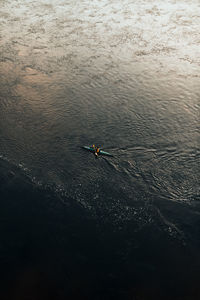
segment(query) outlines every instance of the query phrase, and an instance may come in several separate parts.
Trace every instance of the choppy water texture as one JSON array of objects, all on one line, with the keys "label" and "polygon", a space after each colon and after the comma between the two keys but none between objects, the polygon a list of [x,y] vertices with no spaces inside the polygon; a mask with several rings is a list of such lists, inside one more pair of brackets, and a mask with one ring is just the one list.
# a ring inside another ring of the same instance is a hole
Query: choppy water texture
[{"label": "choppy water texture", "polygon": [[[198,280],[200,273],[199,138],[200,60],[200,2],[195,0],[141,1],[115,0],[89,1],[46,0],[40,1],[11,1],[1,0],[0,9],[0,178],[1,201],[0,205],[1,239],[0,254],[3,297],[9,299],[26,299],[29,293],[33,299],[145,299],[198,299],[200,295]],[[92,154],[84,151],[80,146],[97,144],[113,154],[114,158],[102,157],[96,160]]]}]

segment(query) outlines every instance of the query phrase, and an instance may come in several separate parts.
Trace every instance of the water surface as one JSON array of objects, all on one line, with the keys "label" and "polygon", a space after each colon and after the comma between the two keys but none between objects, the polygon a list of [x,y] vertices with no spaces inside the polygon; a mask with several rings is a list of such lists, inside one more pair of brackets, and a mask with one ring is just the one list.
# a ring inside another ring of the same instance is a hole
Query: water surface
[{"label": "water surface", "polygon": [[[200,292],[197,282],[200,274],[199,205],[199,132],[200,68],[199,2],[194,0],[164,1],[92,1],[88,0],[82,1],[6,1],[1,1],[0,23],[0,123],[1,191],[4,200],[1,204],[2,234],[3,239],[1,259],[4,263],[3,272],[11,272],[13,280],[11,286],[21,286],[16,280],[17,274],[30,274],[27,285],[36,281],[44,287],[36,293],[41,296],[53,283],[51,296],[60,299],[67,297],[85,299],[151,299],[197,299]],[[97,144],[113,154],[114,158],[100,158],[96,160],[93,155],[82,150],[80,146]],[[13,288],[12,300],[20,292]],[[20,275],[20,282],[24,282],[24,275]],[[74,291],[80,289],[80,295]],[[17,225],[17,236],[14,229]]]}]

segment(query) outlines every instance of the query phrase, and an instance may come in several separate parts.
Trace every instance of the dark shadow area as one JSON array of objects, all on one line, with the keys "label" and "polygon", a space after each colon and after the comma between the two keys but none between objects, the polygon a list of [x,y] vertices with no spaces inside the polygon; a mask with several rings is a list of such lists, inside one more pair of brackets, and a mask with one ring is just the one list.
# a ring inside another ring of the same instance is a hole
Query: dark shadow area
[{"label": "dark shadow area", "polygon": [[[66,206],[62,202],[51,187],[36,186],[21,170],[5,161],[0,160],[0,191],[1,195],[0,208],[0,235],[1,243],[0,254],[1,270],[0,274],[1,288],[1,299],[15,300],[36,299],[55,299],[59,300],[66,299],[129,299],[133,300],[160,299],[192,300],[200,298],[200,291],[198,281],[200,272],[199,240],[194,247],[185,245],[179,240],[171,239],[167,233],[157,224],[152,224],[134,233],[136,225],[134,220],[130,220],[122,231],[114,231],[112,224],[101,225],[85,210],[81,206],[69,199]],[[199,226],[199,219],[196,219],[196,226]]]}]

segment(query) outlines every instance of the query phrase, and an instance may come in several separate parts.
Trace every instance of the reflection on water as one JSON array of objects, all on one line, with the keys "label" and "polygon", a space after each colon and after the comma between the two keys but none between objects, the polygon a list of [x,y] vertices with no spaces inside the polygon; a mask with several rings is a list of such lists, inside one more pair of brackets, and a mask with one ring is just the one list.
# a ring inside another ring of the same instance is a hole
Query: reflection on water
[{"label": "reflection on water", "polygon": [[[123,255],[129,280],[137,277],[127,266],[130,261],[132,267],[146,272],[144,277],[150,274],[158,261],[141,265],[142,258],[139,253],[147,254],[144,249],[148,245],[141,239],[152,238],[152,253],[164,243],[177,243],[173,255],[177,258],[181,246],[188,245],[196,254],[199,247],[198,231],[199,197],[199,125],[200,69],[199,2],[194,0],[166,1],[107,1],[78,1],[8,1],[1,1],[0,56],[0,155],[17,165],[21,164],[27,167],[30,178],[45,185],[53,185],[58,197],[50,206],[56,208],[56,201],[61,201],[62,205],[68,207],[70,201],[82,206],[98,226],[103,226],[102,234],[112,249],[109,240],[114,240],[113,232],[121,236],[120,240],[124,246]],[[98,144],[115,155],[113,159],[101,158],[95,161],[92,155],[81,150],[80,146],[94,144]],[[136,254],[140,262],[139,267],[131,255],[132,251]],[[58,219],[60,226],[64,220]],[[106,235],[107,228],[111,231]]]}]

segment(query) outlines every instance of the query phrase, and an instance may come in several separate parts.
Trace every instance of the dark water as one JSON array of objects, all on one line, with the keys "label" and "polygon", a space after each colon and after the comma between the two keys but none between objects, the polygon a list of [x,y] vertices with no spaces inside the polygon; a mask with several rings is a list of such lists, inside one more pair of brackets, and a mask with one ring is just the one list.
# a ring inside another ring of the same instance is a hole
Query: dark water
[{"label": "dark water", "polygon": [[[0,20],[0,153],[0,225],[1,299],[8,299],[185,299],[200,299],[199,277],[200,271],[199,116],[200,82],[200,53],[199,16],[200,6],[198,1],[127,1],[65,1],[1,1]],[[113,154],[113,158],[100,157],[97,161],[93,155],[82,150],[80,146],[97,144]]]}]

